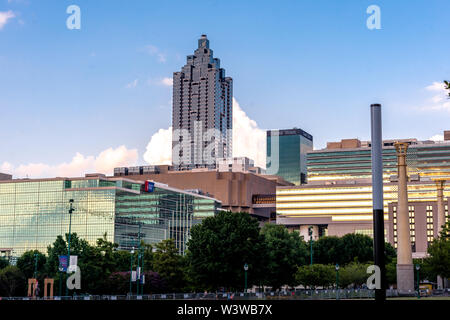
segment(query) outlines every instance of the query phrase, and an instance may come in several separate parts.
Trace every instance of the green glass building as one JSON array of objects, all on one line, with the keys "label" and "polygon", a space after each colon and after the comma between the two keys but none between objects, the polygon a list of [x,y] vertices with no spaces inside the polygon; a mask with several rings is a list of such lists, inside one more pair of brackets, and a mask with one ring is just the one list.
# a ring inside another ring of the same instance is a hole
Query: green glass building
[{"label": "green glass building", "polygon": [[295,129],[281,130],[267,130],[267,155],[266,166],[268,173],[280,176],[285,180],[296,185],[305,184],[307,179],[307,153],[313,150],[313,136],[300,129],[294,128]]},{"label": "green glass building", "polygon": [[[135,181],[124,178],[108,178],[102,175],[95,175],[81,178],[29,179],[0,181],[0,255],[16,257],[28,250],[36,249],[46,253],[47,246],[53,243],[58,235],[69,233],[69,200],[74,199],[71,223],[71,232],[93,244],[106,233],[108,241],[113,241],[119,245],[119,249],[127,250],[138,246],[139,238],[147,243],[156,243],[166,239],[174,238],[180,253],[184,254],[191,227],[206,217],[214,216],[221,204],[218,200],[198,194],[176,189],[155,182]],[[146,188],[147,183],[152,188]]]}]

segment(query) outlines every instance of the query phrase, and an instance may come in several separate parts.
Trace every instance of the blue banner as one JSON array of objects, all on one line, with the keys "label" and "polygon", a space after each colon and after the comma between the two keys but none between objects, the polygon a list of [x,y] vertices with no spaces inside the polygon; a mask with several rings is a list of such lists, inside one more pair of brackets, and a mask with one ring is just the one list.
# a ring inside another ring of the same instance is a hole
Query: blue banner
[{"label": "blue banner", "polygon": [[59,271],[64,272],[66,272],[68,267],[68,256],[66,255],[60,255],[62,256],[58,256],[59,260]]}]

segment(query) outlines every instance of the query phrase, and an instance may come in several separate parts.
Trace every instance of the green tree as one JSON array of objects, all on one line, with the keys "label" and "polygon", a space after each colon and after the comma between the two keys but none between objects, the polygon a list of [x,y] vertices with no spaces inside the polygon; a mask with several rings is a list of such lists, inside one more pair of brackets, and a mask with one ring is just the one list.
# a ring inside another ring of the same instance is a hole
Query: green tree
[{"label": "green tree", "polygon": [[445,89],[448,90],[449,90],[449,93],[448,94],[450,98],[450,83],[449,81],[446,81],[444,80]]},{"label": "green tree", "polygon": [[397,259],[395,258],[388,263],[386,263],[386,279],[388,286],[396,284],[397,280],[397,273],[396,275],[397,267]]},{"label": "green tree", "polygon": [[179,292],[184,288],[185,284],[185,279],[183,261],[183,257],[180,255],[173,239],[168,239],[162,241],[156,245],[156,251],[153,255],[153,271],[157,272],[162,278],[165,282],[167,290],[174,292]]},{"label": "green tree", "polygon": [[294,285],[295,281],[295,273],[298,267],[298,266],[306,264],[309,254],[306,243],[303,241],[298,232],[294,232],[290,233],[285,226],[272,224],[265,224],[261,231],[265,242],[265,251],[267,254],[265,266],[267,270],[265,272],[265,284],[272,287],[273,289],[277,289],[283,285]]},{"label": "green tree", "polygon": [[367,273],[367,268],[370,264],[364,264],[353,262],[346,265],[339,270],[339,284],[341,288],[346,288],[350,286],[355,287],[360,286],[366,283],[369,276]]},{"label": "green tree", "polygon": [[221,287],[235,290],[244,288],[244,264],[247,263],[249,267],[248,274],[248,286],[259,283],[263,278],[262,266],[263,262],[262,256],[264,252],[264,241],[259,228],[257,220],[253,218],[246,212],[225,212],[220,212],[215,216],[204,219],[202,223],[191,227],[191,237],[188,243],[188,250],[187,255],[190,277],[200,289],[214,290]]},{"label": "green tree", "polygon": [[320,238],[313,243],[313,262],[320,264],[337,264],[335,263],[343,264],[344,262],[343,258],[345,250],[341,238],[334,236],[326,236]]},{"label": "green tree", "polygon": [[10,297],[15,296],[25,296],[26,292],[25,293],[26,287],[26,280],[25,275],[21,272],[19,268],[15,266],[8,266],[1,270],[0,271],[0,296],[6,296]]},{"label": "green tree", "polygon": [[312,265],[300,266],[295,274],[295,278],[297,283],[302,285],[306,288],[307,287],[314,288],[319,287],[323,287],[323,288],[332,286],[336,282],[335,270],[333,265],[314,264]]},{"label": "green tree", "polygon": [[450,222],[447,222],[440,234],[438,238],[434,239],[430,246],[428,248],[429,257],[425,260],[424,264],[428,271],[429,272],[434,275],[439,275],[445,278],[450,278]]},{"label": "green tree", "polygon": [[17,266],[23,273],[27,279],[35,277],[34,276],[36,262],[35,253],[37,256],[37,272],[39,277],[46,273],[45,267],[47,259],[45,255],[37,250],[30,250],[25,252],[21,255],[17,261]]},{"label": "green tree", "polygon": [[341,238],[344,249],[343,258],[343,263],[348,263],[356,260],[361,263],[373,261],[373,239],[367,235],[359,234],[351,233],[353,234],[346,234]]},{"label": "green tree", "polygon": [[[103,272],[104,263],[102,262],[104,257],[100,249],[91,245],[84,239],[79,238],[76,233],[71,233],[71,255],[75,255],[78,256],[78,265],[81,271],[81,289],[79,293],[89,293],[93,294],[102,292],[102,288],[105,280],[109,275],[105,275]],[[59,262],[58,257],[60,255],[67,255],[67,245],[68,233],[65,241],[62,236],[58,236],[53,245],[48,247],[48,256],[47,269],[49,274],[56,276],[58,271]]]},{"label": "green tree", "polygon": [[0,270],[7,267],[8,265],[9,267],[9,260],[3,257],[0,257]]},{"label": "green tree", "polygon": [[[334,264],[339,263],[340,265],[344,265],[353,262],[365,263],[373,261],[373,239],[367,235],[357,234],[347,234],[342,237],[330,236],[323,237],[314,242],[313,246],[314,252],[314,262],[321,264]],[[396,251],[389,243],[385,243],[385,254],[386,264],[393,260],[392,259],[396,257]]]}]

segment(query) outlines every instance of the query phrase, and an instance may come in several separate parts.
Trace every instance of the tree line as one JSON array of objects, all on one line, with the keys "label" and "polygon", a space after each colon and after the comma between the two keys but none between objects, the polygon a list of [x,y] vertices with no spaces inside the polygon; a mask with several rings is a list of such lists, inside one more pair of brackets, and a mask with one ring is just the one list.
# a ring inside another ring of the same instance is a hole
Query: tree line
[{"label": "tree line", "polygon": [[[146,280],[141,291],[145,294],[169,292],[197,292],[223,290],[232,291],[244,290],[246,277],[248,288],[255,286],[268,286],[275,290],[287,285],[291,287],[301,285],[308,288],[336,286],[336,274],[335,265],[339,264],[339,287],[362,287],[369,276],[366,272],[368,266],[373,264],[373,240],[369,236],[360,234],[348,234],[342,237],[326,236],[312,242],[313,262],[311,266],[311,243],[304,240],[298,232],[290,232],[283,225],[267,224],[260,228],[258,222],[247,213],[220,212],[215,216],[204,219],[201,223],[192,227],[187,251],[184,256],[179,255],[173,239],[166,240],[154,245],[141,243],[142,265]],[[71,237],[71,255],[78,255],[78,265],[81,270],[81,290],[71,291],[80,294],[125,294],[129,293],[130,269],[135,270],[138,252],[132,253],[118,249],[118,245],[106,240],[106,235],[93,245],[73,233]],[[48,247],[46,254],[35,250],[26,252],[18,258],[16,265],[11,267],[6,259],[0,259],[0,296],[25,296],[27,279],[33,277],[37,261],[37,276],[39,283],[43,284],[43,278],[51,278],[55,280],[54,293],[59,295],[60,279],[63,290],[65,290],[65,274],[60,274],[58,270],[59,263],[58,256],[67,254],[67,243],[68,233],[64,237],[58,236],[53,244]],[[444,277],[450,277],[450,251],[449,224],[428,249],[429,258],[415,261],[421,265],[421,279],[427,278],[433,281],[438,274]],[[388,284],[396,284],[396,250],[387,242],[385,254]],[[132,292],[136,294],[136,284],[133,283]],[[244,271],[244,264],[249,268]]]}]

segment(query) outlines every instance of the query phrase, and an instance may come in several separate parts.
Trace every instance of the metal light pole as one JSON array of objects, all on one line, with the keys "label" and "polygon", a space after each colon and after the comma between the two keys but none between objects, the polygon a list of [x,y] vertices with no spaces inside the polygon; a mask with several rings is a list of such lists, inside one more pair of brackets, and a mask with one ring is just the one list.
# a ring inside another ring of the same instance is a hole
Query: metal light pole
[{"label": "metal light pole", "polygon": [[420,299],[420,273],[419,275],[420,265],[418,264],[416,264],[417,277],[417,291],[418,299]]},{"label": "metal light pole", "polygon": [[386,297],[386,274],[384,254],[385,250],[384,231],[384,215],[383,192],[383,169],[382,146],[382,131],[381,108],[381,104],[371,104],[371,150],[372,172],[373,213],[374,257],[375,265],[379,267],[381,280],[381,288],[375,289],[375,298],[377,302],[385,301]]},{"label": "metal light pole", "polygon": [[340,269],[339,264],[336,263],[335,267],[336,273],[336,299],[339,300],[339,267]]},{"label": "metal light pole", "polygon": [[38,253],[34,253],[35,263],[34,278],[35,279],[37,279],[37,271],[38,257]]},{"label": "metal light pole", "polygon": [[130,274],[129,291],[129,295],[131,299],[132,291],[132,280],[133,264],[133,260],[134,250],[134,246],[130,252]]},{"label": "metal light pole", "polygon": [[141,252],[140,233],[141,235],[141,224],[139,221],[138,236],[138,252],[137,263],[137,267],[136,272],[137,270],[137,276],[140,276],[136,278],[137,284],[137,295],[139,295],[140,289],[141,270],[140,268]]},{"label": "metal light pole", "polygon": [[248,265],[246,262],[244,265],[245,284],[245,288],[244,291],[246,294],[247,290],[247,277]]},{"label": "metal light pole", "polygon": [[310,237],[310,265],[314,264],[313,263],[313,236],[312,238],[313,234],[313,227],[311,226],[309,227],[308,228],[308,233]]},{"label": "metal light pole", "polygon": [[[70,206],[69,211],[69,227],[68,244],[68,255],[67,260],[68,258],[69,264],[68,264],[70,267],[70,253],[71,235],[71,226],[72,214],[75,209],[73,209],[73,204],[74,200],[72,199],[70,199],[69,202]],[[68,296],[68,288],[66,283],[66,296]]]}]

